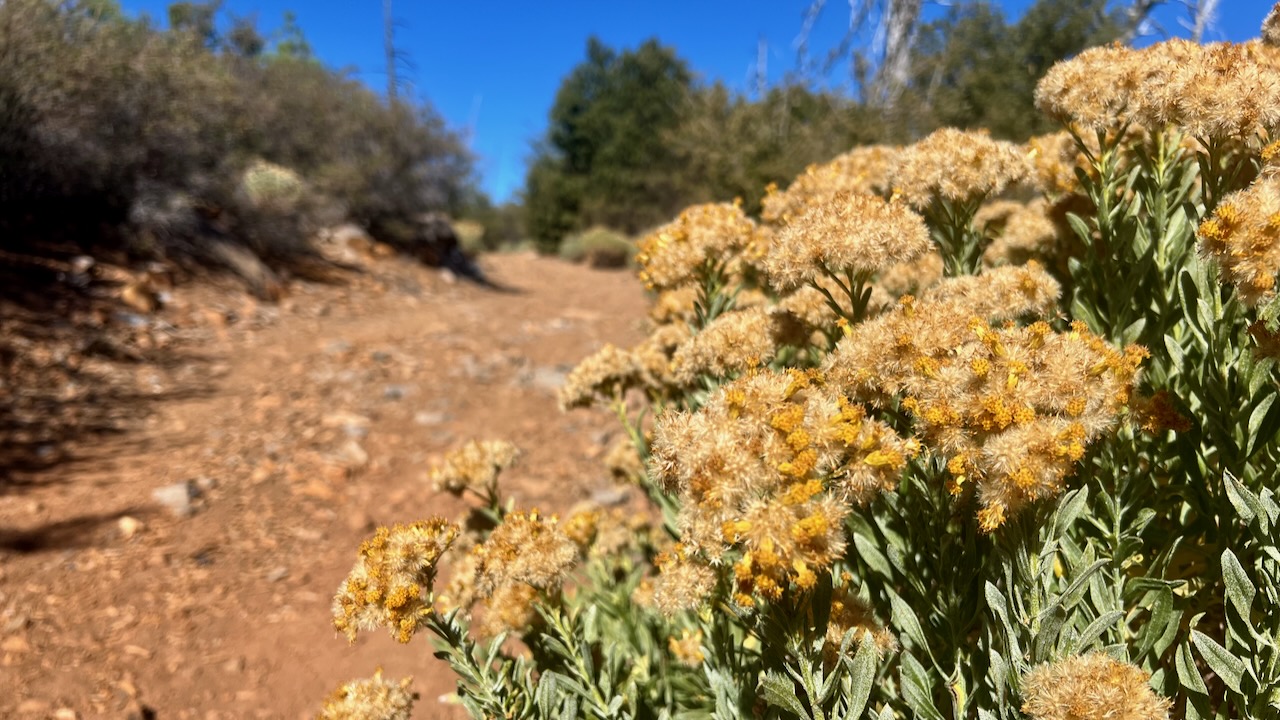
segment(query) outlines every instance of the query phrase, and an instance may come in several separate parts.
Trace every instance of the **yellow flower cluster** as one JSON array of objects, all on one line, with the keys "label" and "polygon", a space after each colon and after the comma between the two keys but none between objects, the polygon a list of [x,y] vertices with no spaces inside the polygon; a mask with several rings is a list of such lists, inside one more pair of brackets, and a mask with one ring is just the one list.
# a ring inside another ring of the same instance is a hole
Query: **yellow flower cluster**
[{"label": "yellow flower cluster", "polygon": [[[1077,322],[1068,333],[1056,333],[1043,321],[1022,328],[1012,324],[993,329],[988,319],[1013,310],[1036,310],[1034,300],[1018,309],[956,291],[999,273],[998,269],[986,275],[942,282],[927,301],[905,298],[897,310],[854,328],[827,360],[825,371],[829,381],[852,396],[885,406],[897,400],[913,417],[927,447],[948,459],[949,488],[955,495],[975,486],[982,505],[978,520],[986,532],[1001,526],[1009,514],[1027,502],[1055,494],[1091,442],[1112,426],[1125,406],[1145,351],[1135,346],[1120,353]],[[1008,268],[1013,272],[1026,272],[1026,268]]]},{"label": "yellow flower cluster", "polygon": [[841,585],[834,589],[823,651],[826,662],[832,662],[838,657],[840,648],[846,634],[852,632],[851,651],[855,652],[863,639],[869,637],[873,642],[880,657],[897,650],[897,641],[891,632],[876,620],[870,606],[851,591],[850,578],[846,577]]},{"label": "yellow flower cluster", "polygon": [[407,643],[434,609],[423,593],[431,593],[440,557],[456,540],[459,530],[457,526],[440,518],[426,521],[378,528],[373,536],[361,544],[358,561],[336,594],[333,607],[335,628],[353,642],[359,630],[371,630],[384,626],[399,642]]},{"label": "yellow flower cluster", "polygon": [[677,219],[657,229],[641,240],[636,260],[640,267],[640,279],[651,289],[668,289],[688,284],[695,278],[698,271],[708,262],[722,261],[751,243],[757,231],[755,223],[745,215],[738,204],[700,204],[684,210]]},{"label": "yellow flower cluster", "polygon": [[384,679],[380,668],[373,677],[349,682],[336,689],[326,700],[322,709],[317,716],[317,720],[411,720],[412,707],[417,695],[410,690],[411,678],[404,678],[397,683]]},{"label": "yellow flower cluster", "polygon": [[770,224],[786,224],[796,214],[802,212],[811,205],[828,203],[831,195],[843,193],[887,195],[889,187],[888,176],[898,149],[890,146],[871,145],[856,148],[839,156],[827,163],[811,165],[791,183],[785,191],[779,191],[775,185],[770,185],[762,202],[762,220]]},{"label": "yellow flower cluster", "polygon": [[474,545],[451,565],[453,573],[446,591],[438,598],[443,611],[456,609],[469,610],[483,599],[483,612],[474,627],[481,636],[490,637],[509,631],[523,631],[535,625],[539,617],[535,607],[546,592],[559,586],[578,559],[580,543],[594,540],[596,516],[580,513],[562,526],[556,516],[546,517],[535,510],[527,513],[508,514],[483,542]]},{"label": "yellow flower cluster", "polygon": [[914,441],[901,439],[888,426],[867,417],[864,409],[829,391],[814,374],[791,370],[783,372],[753,371],[721,387],[698,412],[669,412],[661,417],[655,430],[651,461],[656,478],[681,498],[681,555],[664,568],[658,603],[678,608],[701,599],[695,590],[710,590],[695,567],[703,560],[718,564],[734,549],[735,600],[747,606],[757,599],[778,600],[788,588],[807,591],[843,552],[845,544],[843,522],[852,501],[864,501],[881,489],[894,487],[908,459],[919,449]]},{"label": "yellow flower cluster", "polygon": [[1248,140],[1280,123],[1280,50],[1262,42],[1199,44],[1183,40],[1169,40],[1140,50],[1118,45],[1090,49],[1050,69],[1036,89],[1037,107],[1058,120],[1087,129],[1114,129],[1131,125],[1159,130],[1169,124],[1180,127],[1202,141]]},{"label": "yellow flower cluster", "polygon": [[1025,178],[1030,167],[1024,151],[1009,142],[993,140],[984,132],[945,128],[936,131],[900,153],[891,175],[894,193],[903,197],[914,207],[925,210],[937,199],[955,203],[972,203],[1000,193],[1009,185]]},{"label": "yellow flower cluster", "polygon": [[476,560],[476,587],[481,596],[490,597],[500,588],[511,585],[524,584],[543,590],[559,585],[577,560],[578,547],[559,525],[557,515],[545,516],[534,510],[509,514],[484,542],[473,550]]},{"label": "yellow flower cluster", "polygon": [[559,392],[559,403],[562,410],[580,407],[588,407],[598,400],[612,401],[639,382],[642,368],[638,359],[634,353],[620,349],[611,344],[607,344],[598,351],[581,362],[570,372]]},{"label": "yellow flower cluster", "polygon": [[1066,130],[1055,133],[1034,137],[1028,140],[1025,146],[1025,155],[1030,165],[1029,178],[1035,186],[1048,196],[1052,198],[1076,192],[1079,188],[1078,178],[1075,171],[1080,165],[1080,153],[1074,138]]},{"label": "yellow flower cluster", "polygon": [[1000,201],[984,206],[975,217],[975,225],[984,229],[985,235],[994,238],[984,253],[983,260],[987,266],[1022,265],[1033,260],[1055,257],[1058,251],[1059,239],[1058,227],[1048,215],[1049,207],[1042,198],[1027,203]]},{"label": "yellow flower cluster", "polygon": [[1149,683],[1149,675],[1140,668],[1114,659],[1102,653],[1093,652],[1085,655],[1068,657],[1059,661],[1038,666],[1023,677],[1023,711],[1034,720],[1168,720],[1171,703],[1155,694]]},{"label": "yellow flower cluster", "polygon": [[670,361],[674,380],[683,385],[691,385],[701,374],[724,378],[771,360],[778,347],[778,338],[781,328],[773,315],[763,306],[724,313],[678,347]]},{"label": "yellow flower cluster", "polygon": [[445,491],[460,497],[468,488],[476,493],[493,492],[496,487],[498,476],[518,459],[520,453],[517,447],[507,441],[473,441],[447,455],[440,465],[432,469],[430,476],[436,491]]},{"label": "yellow flower cluster", "polygon": [[886,201],[878,196],[840,191],[803,207],[788,221],[775,238],[761,264],[772,285],[784,291],[833,274],[840,277],[875,273],[897,263],[907,262],[923,254],[932,247],[925,221],[902,203]]},{"label": "yellow flower cluster", "polygon": [[1211,216],[1200,225],[1199,234],[1202,250],[1221,264],[1226,280],[1236,285],[1242,299],[1247,303],[1256,304],[1275,296],[1277,277],[1280,273],[1280,174],[1267,172],[1248,187],[1225,197]]}]

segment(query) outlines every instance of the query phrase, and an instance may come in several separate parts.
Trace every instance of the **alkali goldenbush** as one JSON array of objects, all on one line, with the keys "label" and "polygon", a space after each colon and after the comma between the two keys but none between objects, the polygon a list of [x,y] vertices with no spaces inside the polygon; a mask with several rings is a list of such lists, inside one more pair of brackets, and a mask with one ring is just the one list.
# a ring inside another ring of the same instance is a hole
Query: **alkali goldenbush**
[{"label": "alkali goldenbush", "polygon": [[[655,508],[653,526],[591,508],[562,519],[503,507],[494,478],[515,454],[504,444],[470,445],[440,475],[455,494],[469,488],[484,502],[462,528],[445,522],[379,531],[336,599],[339,628],[385,627],[402,640],[425,628],[458,676],[457,698],[474,717],[949,718],[1064,720],[1277,717],[1280,712],[1280,508],[1274,485],[1280,456],[1280,291],[1280,49],[1260,42],[1199,46],[1174,40],[1142,50],[1102,47],[1055,67],[1040,85],[1037,102],[1067,130],[1020,148],[947,129],[909,148],[856,151],[768,196],[761,225],[730,204],[693,207],[640,244],[641,277],[657,292],[651,337],[634,349],[607,347],[573,372],[561,398],[566,408],[598,403],[616,410],[630,442],[608,452],[613,473],[643,486]],[[440,557],[453,565],[448,586],[433,584]],[[420,548],[418,552],[388,565],[389,548]],[[1036,199],[1015,203],[997,196],[1008,187]]]}]

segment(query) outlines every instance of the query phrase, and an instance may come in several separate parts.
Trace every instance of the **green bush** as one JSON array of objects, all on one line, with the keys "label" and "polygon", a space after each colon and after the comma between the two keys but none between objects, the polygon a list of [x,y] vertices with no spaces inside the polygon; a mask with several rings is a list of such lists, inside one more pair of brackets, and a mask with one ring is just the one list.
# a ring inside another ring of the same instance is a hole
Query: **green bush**
[{"label": "green bush", "polygon": [[[80,243],[102,243],[101,226],[148,252],[200,256],[201,239],[213,234],[246,244],[265,256],[282,258],[308,251],[305,233],[317,218],[346,215],[378,235],[427,211],[454,211],[472,192],[471,158],[429,105],[388,104],[360,82],[326,68],[289,43],[269,52],[250,24],[238,20],[224,38],[218,35],[211,5],[182,3],[169,31],[156,29],[147,18],[126,19],[112,3],[11,0],[0,7],[0,226],[33,234],[76,218],[96,231],[81,236]],[[255,202],[244,182],[265,161],[301,179],[288,207]]]},{"label": "green bush", "polygon": [[594,268],[620,268],[628,265],[636,253],[636,247],[633,241],[623,234],[603,226],[595,226],[584,231],[567,236],[559,248],[560,258],[576,263],[580,262]]}]

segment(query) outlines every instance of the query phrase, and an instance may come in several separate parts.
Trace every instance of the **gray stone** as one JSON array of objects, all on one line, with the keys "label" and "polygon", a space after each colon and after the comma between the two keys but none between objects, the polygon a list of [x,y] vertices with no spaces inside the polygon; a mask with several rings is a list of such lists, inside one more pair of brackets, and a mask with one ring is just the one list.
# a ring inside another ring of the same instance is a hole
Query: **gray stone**
[{"label": "gray stone", "polygon": [[178,517],[188,517],[195,513],[193,502],[199,495],[199,489],[192,481],[188,480],[152,490],[152,497],[157,503],[165,507]]}]

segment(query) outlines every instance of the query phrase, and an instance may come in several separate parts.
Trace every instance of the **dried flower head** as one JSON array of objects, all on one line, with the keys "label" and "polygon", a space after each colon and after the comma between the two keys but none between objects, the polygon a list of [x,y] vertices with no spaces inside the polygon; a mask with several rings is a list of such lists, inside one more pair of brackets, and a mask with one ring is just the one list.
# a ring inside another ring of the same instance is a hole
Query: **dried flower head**
[{"label": "dried flower head", "polygon": [[394,682],[384,679],[380,668],[372,677],[348,682],[336,689],[326,700],[316,720],[411,720],[412,706],[418,695],[410,690],[412,679],[407,678]]},{"label": "dried flower head", "polygon": [[560,584],[578,557],[578,547],[560,527],[556,516],[543,516],[536,509],[527,513],[519,512],[507,515],[503,521],[475,551],[477,557],[476,583],[479,593],[486,597],[492,596],[498,588],[514,584],[525,583],[539,589],[545,589]]},{"label": "dried flower head", "polygon": [[481,637],[492,638],[507,632],[521,633],[538,626],[541,619],[536,607],[541,595],[537,589],[526,583],[513,583],[497,588],[484,605],[480,620],[475,626],[476,631]]},{"label": "dried flower head", "polygon": [[844,578],[845,582],[833,591],[830,613],[823,651],[825,659],[832,663],[838,656],[846,634],[852,633],[849,651],[855,653],[864,638],[871,638],[879,658],[897,650],[897,641],[889,630],[877,621],[869,605],[852,592],[849,583],[852,578]]},{"label": "dried flower head", "polygon": [[438,517],[427,521],[378,528],[374,536],[361,543],[359,560],[336,594],[333,607],[335,628],[354,642],[358,631],[386,627],[399,642],[408,642],[433,610],[424,593],[431,593],[440,556],[452,545],[459,531],[457,526]]},{"label": "dried flower head", "polygon": [[1158,50],[1135,50],[1119,43],[1087,49],[1071,59],[1057,63],[1046,73],[1037,86],[1035,99],[1037,107],[1043,112],[1066,125],[1087,130],[1112,130],[1132,124],[1145,125],[1149,114],[1151,88],[1167,80],[1176,68],[1173,64],[1175,53],[1194,53],[1194,44],[1177,42],[1171,44],[1161,43]]},{"label": "dried flower head", "polygon": [[1117,45],[1086,50],[1071,60],[1054,65],[1041,81],[1036,92],[1037,107],[1059,120],[1082,128],[1112,130],[1131,125],[1157,130],[1168,124],[1178,125],[1200,140],[1247,140],[1280,122],[1280,78],[1274,49],[1259,42],[1201,45],[1183,40],[1171,40],[1137,50]]},{"label": "dried flower head", "polygon": [[686,629],[682,631],[679,639],[673,636],[668,639],[668,649],[676,661],[687,667],[694,668],[699,667],[705,660],[705,654],[703,650],[703,634],[701,630],[690,631]]},{"label": "dried flower head", "polygon": [[692,286],[682,286],[658,292],[649,311],[649,317],[657,324],[679,323],[681,324],[694,322],[696,315],[696,306],[699,296],[699,288]]},{"label": "dried flower head", "polygon": [[766,195],[762,202],[762,219],[769,224],[787,224],[797,213],[814,204],[826,204],[831,196],[843,193],[886,195],[888,188],[888,174],[898,148],[875,145],[856,148],[837,157],[828,163],[811,165],[782,192],[772,185],[766,189]]},{"label": "dried flower head", "polygon": [[640,363],[632,353],[607,343],[603,348],[581,361],[569,374],[559,392],[559,402],[562,410],[590,406],[598,401],[612,401],[639,382],[641,369]]},{"label": "dried flower head", "polygon": [[872,305],[878,307],[882,310],[896,303],[896,299],[907,294],[917,295],[941,281],[944,276],[944,263],[940,253],[933,250],[912,261],[895,265],[880,273],[876,282],[876,288],[883,291],[884,295],[878,299],[874,294]]},{"label": "dried flower head", "polygon": [[1280,3],[1277,3],[1264,19],[1261,29],[1261,38],[1262,42],[1270,46],[1280,48]]},{"label": "dried flower head", "polygon": [[784,372],[752,371],[718,389],[698,412],[665,412],[655,429],[651,461],[654,477],[682,500],[679,522],[685,557],[706,558],[697,562],[721,563],[732,552],[736,603],[745,606],[781,599],[788,591],[807,592],[843,553],[845,544],[843,520],[851,504],[896,483],[908,458],[918,449],[912,441],[901,439],[887,426],[867,418],[864,409],[826,391],[813,374],[794,370]]},{"label": "dried flower head", "polygon": [[629,437],[622,435],[613,440],[604,456],[604,463],[612,478],[618,482],[628,484],[638,484],[645,476],[645,466],[635,445]]},{"label": "dried flower head", "polygon": [[1068,333],[1055,333],[1046,322],[993,328],[974,307],[996,314],[1009,311],[984,297],[948,296],[985,276],[945,281],[936,287],[936,299],[919,302],[909,299],[892,312],[855,327],[828,358],[823,370],[829,383],[850,395],[879,405],[898,400],[911,415],[926,447],[948,459],[949,489],[956,495],[975,487],[982,507],[978,517],[984,531],[992,531],[1027,502],[1057,494],[1089,444],[1112,426],[1129,401],[1139,365],[1147,354],[1140,347],[1117,351],[1077,322]]},{"label": "dried flower head", "polygon": [[693,332],[689,325],[682,323],[655,326],[650,334],[630,351],[640,368],[639,384],[648,391],[661,393],[670,387],[679,384],[674,375],[672,360],[675,352],[693,336]]},{"label": "dried flower head", "polygon": [[692,206],[684,210],[677,219],[655,230],[641,241],[636,259],[640,267],[640,278],[650,289],[666,289],[678,287],[692,282],[708,262],[721,262],[750,243],[756,231],[755,223],[744,214],[738,204],[721,203]]},{"label": "dried flower head", "polygon": [[1009,184],[1019,181],[1028,173],[1029,164],[1023,152],[1011,143],[991,139],[986,133],[943,128],[901,151],[892,175],[894,191],[918,209],[928,208],[936,199],[959,204],[973,203],[1002,192]]},{"label": "dried flower head", "polygon": [[744,310],[736,310],[722,314],[680,346],[675,352],[671,360],[672,375],[679,384],[689,385],[703,375],[724,378],[771,360],[777,350],[777,337],[779,328],[775,319],[765,307],[755,307]]},{"label": "dried flower head", "polygon": [[1055,197],[1075,192],[1079,189],[1079,182],[1075,169],[1080,166],[1080,152],[1075,139],[1066,130],[1055,133],[1034,137],[1028,140],[1025,146],[1026,153],[1031,169],[1029,178],[1042,192],[1051,197]]},{"label": "dried flower head", "polygon": [[1022,265],[1036,259],[1053,257],[1058,249],[1058,228],[1048,214],[1048,206],[1044,200],[1038,199],[1026,204],[1018,203],[1003,205],[998,209],[1006,214],[999,223],[993,218],[987,218],[986,233],[994,239],[984,253],[983,260],[986,265]]},{"label": "dried flower head", "polygon": [[1023,678],[1023,711],[1036,720],[1167,720],[1171,702],[1155,694],[1149,683],[1149,675],[1134,665],[1116,660],[1102,653],[1091,653],[1037,666]]},{"label": "dried flower head", "polygon": [[1202,251],[1217,260],[1223,269],[1225,279],[1234,284],[1245,302],[1255,305],[1275,296],[1277,277],[1280,273],[1280,175],[1267,173],[1243,190],[1226,196],[1219,204],[1211,217],[1201,224],[1199,230]]},{"label": "dried flower head", "polygon": [[716,572],[706,564],[693,559],[685,546],[678,544],[673,548],[659,555],[654,562],[660,574],[653,588],[653,600],[660,611],[669,616],[701,606],[711,594],[716,582]]},{"label": "dried flower head", "polygon": [[1275,67],[1275,59],[1280,51],[1257,42],[1240,44],[1224,43],[1200,46],[1186,57],[1177,56],[1169,62],[1176,63],[1167,80],[1158,85],[1153,82],[1147,94],[1149,120],[1165,120],[1184,129],[1193,136],[1203,141],[1224,140],[1248,140],[1280,124],[1280,68]]},{"label": "dried flower head", "polygon": [[514,464],[520,454],[518,448],[509,442],[494,440],[478,441],[472,440],[460,448],[449,453],[440,465],[432,469],[431,478],[436,490],[448,492],[459,496],[469,489],[482,493],[495,491],[499,474]]},{"label": "dried flower head", "polygon": [[907,262],[925,253],[931,246],[929,233],[923,219],[901,203],[888,202],[879,197],[845,192],[832,195],[827,201],[810,204],[796,214],[780,232],[762,265],[772,285],[785,290],[829,276],[869,275],[898,263]]}]

